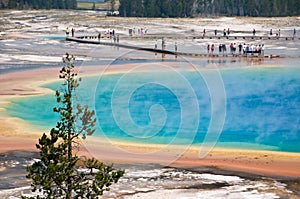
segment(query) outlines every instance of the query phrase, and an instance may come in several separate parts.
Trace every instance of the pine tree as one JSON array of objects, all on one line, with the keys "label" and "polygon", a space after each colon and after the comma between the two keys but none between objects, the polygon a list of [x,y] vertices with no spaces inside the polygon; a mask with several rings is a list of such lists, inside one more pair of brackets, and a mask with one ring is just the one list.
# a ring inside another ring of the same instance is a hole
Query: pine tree
[{"label": "pine tree", "polygon": [[126,4],[128,4],[127,0],[119,0],[120,4],[119,9],[120,16],[127,17],[127,9],[128,5]]},{"label": "pine tree", "polygon": [[110,0],[110,11],[113,12],[115,11],[116,1],[117,0]]},{"label": "pine tree", "polygon": [[75,149],[80,141],[80,136],[84,139],[95,132],[94,127],[96,121],[93,117],[95,111],[90,111],[87,106],[78,105],[74,108],[73,99],[81,79],[77,77],[74,64],[75,58],[67,53],[63,60],[64,66],[60,72],[59,78],[63,80],[63,92],[56,91],[56,98],[59,105],[52,110],[60,115],[60,119],[57,123],[56,127],[51,129],[49,137],[44,133],[36,146],[40,153],[40,161],[36,161],[32,165],[27,167],[28,174],[26,177],[32,179],[33,192],[38,191],[43,195],[36,198],[94,198],[103,194],[104,191],[108,191],[111,184],[116,182],[124,175],[124,170],[114,170],[112,165],[107,166],[94,159],[82,160],[76,155]]},{"label": "pine tree", "polygon": [[17,2],[14,0],[9,0],[8,3],[8,8],[12,9],[13,8],[17,8]]}]

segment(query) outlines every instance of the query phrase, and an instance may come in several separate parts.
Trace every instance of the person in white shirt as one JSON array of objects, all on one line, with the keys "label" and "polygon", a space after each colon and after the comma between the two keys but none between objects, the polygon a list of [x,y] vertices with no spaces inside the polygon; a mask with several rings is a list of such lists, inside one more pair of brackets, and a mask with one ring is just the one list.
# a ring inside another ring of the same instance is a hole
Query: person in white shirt
[{"label": "person in white shirt", "polygon": [[264,57],[264,54],[265,48],[264,44],[262,44],[261,51],[261,56]]}]

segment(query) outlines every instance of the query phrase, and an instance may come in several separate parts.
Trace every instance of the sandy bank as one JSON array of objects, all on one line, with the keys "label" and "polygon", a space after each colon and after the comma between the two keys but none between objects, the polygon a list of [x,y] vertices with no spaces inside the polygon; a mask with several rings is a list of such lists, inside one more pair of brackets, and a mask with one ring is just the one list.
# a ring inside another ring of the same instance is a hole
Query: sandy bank
[{"label": "sandy bank", "polygon": [[[166,166],[171,166],[185,168],[210,167],[217,169],[226,170],[230,172],[243,172],[266,176],[295,178],[300,179],[300,154],[296,153],[277,152],[265,151],[222,148],[215,148],[211,151],[203,158],[199,158],[199,147],[189,147],[183,150],[183,147],[179,146],[172,146],[166,151],[166,145],[157,145],[133,143],[129,143],[117,141],[109,142],[97,140],[93,137],[93,144],[84,144],[79,152],[80,156],[94,157],[106,163],[129,164],[137,164],[135,163],[147,164],[151,163],[160,164]],[[36,151],[35,146],[38,139],[38,135],[35,136],[31,135],[32,136],[17,134],[19,135],[0,135],[0,153],[17,150],[28,151]]]},{"label": "sandy bank", "polygon": [[105,162],[130,163],[156,163],[168,166],[182,167],[186,168],[206,166],[224,170],[252,173],[261,175],[278,176],[286,176],[296,178],[300,178],[300,154],[296,153],[276,152],[270,151],[238,149],[230,148],[220,148],[216,147],[208,153],[204,158],[200,158],[199,155],[201,148],[197,146],[176,146],[153,144],[132,143],[121,141],[92,138],[87,140],[84,145],[89,153],[91,155]]}]

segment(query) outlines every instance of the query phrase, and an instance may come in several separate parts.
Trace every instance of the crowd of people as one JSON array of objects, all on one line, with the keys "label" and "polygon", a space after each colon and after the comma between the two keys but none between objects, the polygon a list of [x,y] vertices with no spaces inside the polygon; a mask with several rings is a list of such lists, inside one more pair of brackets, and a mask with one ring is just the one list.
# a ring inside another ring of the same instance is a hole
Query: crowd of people
[{"label": "crowd of people", "polygon": [[135,26],[133,29],[129,29],[129,36],[141,36],[141,37],[145,35],[146,34],[147,34],[148,29],[146,28],[140,28],[136,29]]},{"label": "crowd of people", "polygon": [[[281,35],[281,31],[279,28],[274,34],[273,29],[270,29],[269,33],[268,34],[268,35],[273,36],[273,35],[277,37],[280,37]],[[221,34],[225,37],[228,36],[232,33],[230,28],[228,28],[223,30],[223,34]],[[298,31],[294,28],[292,31],[292,37],[296,37],[296,32]],[[218,32],[219,33],[217,29],[216,28],[213,32],[214,36],[218,36]],[[257,31],[256,30],[254,27],[252,31],[253,36],[256,36]],[[206,30],[208,29],[203,29],[203,37],[205,37],[208,31]]]},{"label": "crowd of people", "polygon": [[[219,45],[215,44],[208,44],[207,47],[207,54],[212,56],[215,54],[226,56],[229,55],[235,56],[242,55],[246,56],[249,54],[254,55],[252,54],[257,54],[260,56],[264,56],[265,49],[265,45],[263,44],[254,44],[238,43],[240,44],[234,43],[229,44],[220,43]],[[119,35],[116,34],[115,30],[108,30],[101,34],[101,32],[98,33],[98,37],[99,43],[102,37],[108,38],[115,43],[119,43]],[[147,32],[147,29],[142,28],[137,30],[137,33],[135,27],[133,30],[132,28],[132,34],[137,35],[135,34],[142,36]],[[231,34],[231,32],[230,28],[223,30],[223,36],[227,36]],[[69,36],[70,32],[68,26],[66,29],[66,33],[67,37]],[[72,37],[74,37],[75,31],[74,27],[71,30]],[[178,51],[178,47],[176,41],[175,43],[175,52],[177,52]],[[162,44],[162,49],[165,49],[165,42],[163,39]],[[255,36],[257,30],[253,29],[252,34],[253,32],[253,36]],[[294,29],[293,31],[293,35],[295,38],[296,34],[296,29]],[[203,31],[203,35],[204,37],[207,32],[205,28]],[[280,28],[279,31],[275,34],[280,37]],[[214,30],[214,34],[216,35],[218,34],[218,30]],[[155,48],[156,49],[158,48],[157,41],[156,39]],[[273,30],[271,29],[269,33],[271,35],[273,35]]]},{"label": "crowd of people", "polygon": [[[113,40],[116,44],[116,42],[119,43],[119,34],[118,36],[115,32],[115,30],[107,30],[106,32],[105,30],[103,34],[100,33],[102,32],[99,32],[97,36],[100,43],[101,38],[105,37],[110,39],[111,41]],[[70,31],[68,26],[65,31],[67,37],[69,37]],[[72,37],[75,37],[75,28],[72,28],[71,31]]]},{"label": "crowd of people", "polygon": [[[75,35],[75,28],[72,28],[71,31],[72,37],[76,36]],[[67,38],[68,37],[70,32],[68,26],[65,31],[66,33]]]},{"label": "crowd of people", "polygon": [[[229,53],[234,56],[241,55],[245,55],[245,56],[249,54],[254,55],[252,54],[257,54],[260,56],[264,56],[265,46],[264,44],[248,44],[244,43],[244,44],[241,43],[237,45],[236,43],[231,43],[228,47],[229,51],[228,49],[229,52],[227,52],[227,48],[226,44],[219,44],[218,49],[219,55],[227,56],[228,54]],[[214,55],[215,49],[215,44],[208,44],[207,47],[207,53],[210,55]]]},{"label": "crowd of people", "polygon": [[108,38],[112,41],[113,39],[114,43],[119,43],[119,35],[117,34],[116,33],[114,29],[113,30],[109,30],[104,32],[104,35],[102,35],[100,31],[98,34],[98,41],[100,42],[102,37],[104,37]]}]

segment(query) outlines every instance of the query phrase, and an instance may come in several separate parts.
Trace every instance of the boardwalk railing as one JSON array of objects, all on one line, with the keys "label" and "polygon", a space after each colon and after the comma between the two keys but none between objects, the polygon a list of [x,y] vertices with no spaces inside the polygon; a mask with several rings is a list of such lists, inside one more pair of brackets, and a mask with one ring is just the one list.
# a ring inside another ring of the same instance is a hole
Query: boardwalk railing
[{"label": "boardwalk railing", "polygon": [[[66,37],[66,40],[69,41],[81,43],[92,44],[102,45],[119,47],[124,48],[130,49],[139,50],[157,53],[175,55],[191,56],[196,57],[215,57],[228,56],[237,57],[242,56],[247,57],[248,53],[239,55],[241,54],[223,53],[217,54],[201,53],[203,54],[197,53],[181,52],[165,50],[164,49],[150,48],[135,46],[131,45],[121,44],[117,42],[105,42],[97,40],[99,36],[80,36],[78,37]],[[258,57],[273,58],[280,57],[277,55],[269,55],[259,56],[259,55],[255,57]],[[251,57],[254,57],[252,54]]]},{"label": "boardwalk railing", "polygon": [[[265,36],[188,36],[184,37],[170,36],[150,35],[145,35],[141,37],[139,36],[133,36],[121,37],[124,39],[135,39],[139,38],[148,39],[163,39],[161,38],[170,39],[210,39],[219,40],[223,39],[232,40],[248,40],[246,41],[253,40],[274,40],[285,41],[289,40],[300,41],[300,37],[293,37]],[[79,36],[75,38],[82,39],[98,39],[98,36],[92,36],[89,35],[85,36]],[[100,38],[105,39],[110,39],[110,36],[103,36]]]}]

